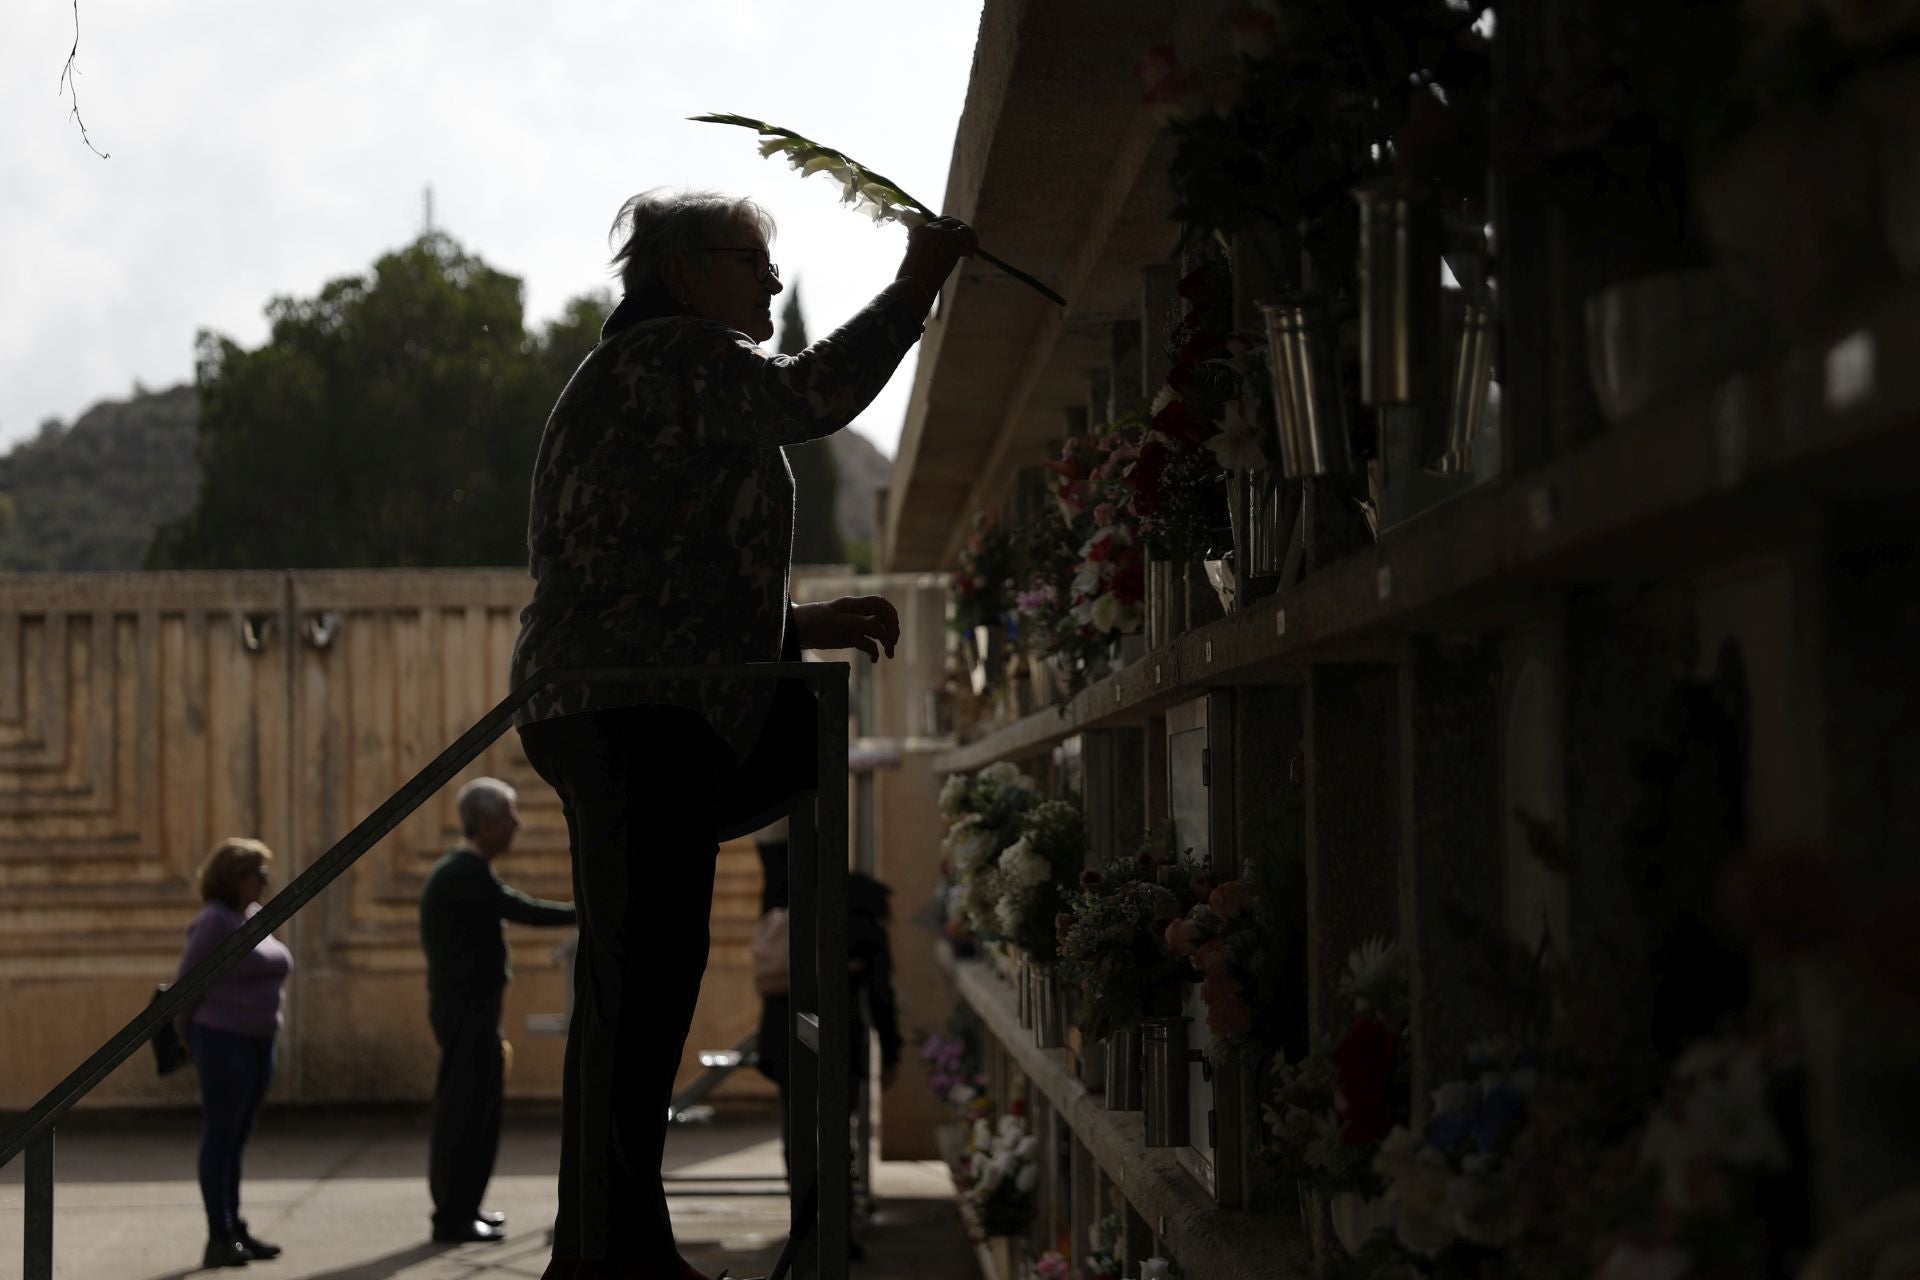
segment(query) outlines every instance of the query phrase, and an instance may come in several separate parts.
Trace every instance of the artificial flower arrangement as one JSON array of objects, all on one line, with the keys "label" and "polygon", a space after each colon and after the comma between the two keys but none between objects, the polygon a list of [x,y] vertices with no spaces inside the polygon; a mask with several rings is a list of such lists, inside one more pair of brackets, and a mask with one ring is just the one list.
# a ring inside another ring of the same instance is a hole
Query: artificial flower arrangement
[{"label": "artificial flower arrangement", "polygon": [[1278,1029],[1268,1025],[1278,1004],[1271,989],[1276,957],[1274,948],[1284,946],[1284,940],[1262,925],[1253,884],[1239,879],[1213,884],[1205,874],[1195,874],[1190,883],[1197,902],[1186,915],[1168,926],[1165,937],[1170,954],[1188,960],[1199,976],[1208,1030],[1212,1033],[1209,1054],[1217,1064],[1252,1050],[1272,1051],[1280,1043]]},{"label": "artificial flower arrangement", "polygon": [[1201,68],[1184,64],[1170,45],[1149,49],[1135,68],[1145,87],[1144,103],[1166,123],[1176,142],[1169,175],[1176,202],[1175,216],[1191,236],[1219,236],[1256,224],[1299,237],[1335,294],[1352,281],[1357,220],[1350,189],[1374,174],[1395,173],[1410,191],[1429,192],[1446,201],[1474,199],[1483,190],[1491,127],[1488,105],[1489,57],[1483,24],[1485,0],[1356,0],[1344,5],[1304,6],[1266,2],[1244,5],[1226,20],[1234,52],[1231,66]]},{"label": "artificial flower arrangement", "polygon": [[930,1092],[944,1104],[972,1119],[972,1110],[986,1095],[987,1080],[981,1065],[980,1027],[977,1019],[964,1004],[956,1007],[948,1033],[932,1032],[921,1041],[920,1056]]},{"label": "artificial flower arrangement", "polygon": [[965,636],[976,626],[1001,624],[1012,605],[1010,586],[1015,564],[1013,540],[995,511],[975,513],[972,532],[958,554],[958,568],[949,583],[950,627]]},{"label": "artificial flower arrangement", "polygon": [[1232,332],[1232,280],[1224,258],[1212,252],[1175,286],[1177,313],[1167,342],[1171,359],[1166,381],[1152,401],[1142,444],[1123,478],[1142,542],[1157,557],[1175,562],[1222,555],[1232,547],[1227,481],[1234,466],[1266,466],[1266,458],[1247,406],[1243,386],[1251,344]]},{"label": "artificial flower arrangement", "polygon": [[1168,949],[1167,931],[1197,906],[1194,890],[1196,868],[1144,852],[1133,859],[1116,859],[1103,869],[1082,872],[1079,890],[1056,920],[1060,962],[1067,976],[1085,993],[1077,1019],[1087,1036],[1101,1040],[1133,1026],[1143,1017],[1178,1014],[1186,984],[1195,978],[1192,963]]},{"label": "artificial flower arrangement", "polygon": [[970,1133],[969,1151],[959,1176],[962,1192],[983,1237],[1019,1235],[1027,1229],[1036,1213],[1035,1193],[1038,1177],[1038,1138],[1028,1132],[1023,1104],[1017,1100],[996,1120],[984,1116],[975,1120]]},{"label": "artificial flower arrangement", "polygon": [[1001,887],[997,864],[1003,850],[1017,840],[1024,815],[1040,801],[1033,780],[1009,762],[995,762],[971,776],[953,775],[944,783],[938,804],[949,825],[943,840],[946,868],[953,885],[946,895],[951,920],[982,941],[1002,940],[996,908]]},{"label": "artificial flower arrangement", "polygon": [[1068,1259],[1059,1251],[1050,1249],[1041,1254],[1032,1264],[1028,1273],[1029,1280],[1073,1280],[1074,1272]]},{"label": "artificial flower arrangement", "polygon": [[1121,1280],[1123,1266],[1122,1257],[1125,1234],[1124,1213],[1117,1210],[1100,1218],[1088,1228],[1088,1247],[1077,1280]]},{"label": "artificial flower arrangement", "polygon": [[1086,836],[1083,816],[1077,804],[1058,799],[1038,803],[1021,815],[1018,837],[1000,853],[992,871],[989,892],[994,898],[994,917],[998,936],[1020,948],[1032,961],[1051,965],[1059,958],[1056,922],[1086,860]]},{"label": "artificial flower arrangement", "polygon": [[1382,1189],[1372,1163],[1382,1141],[1409,1116],[1408,1075],[1404,1037],[1408,1008],[1406,969],[1398,946],[1376,938],[1354,950],[1339,984],[1340,995],[1353,1010],[1352,1021],[1338,1040],[1323,1041],[1296,1063],[1277,1058],[1271,1069],[1272,1088],[1262,1108],[1270,1136],[1268,1155],[1278,1171],[1309,1189],[1332,1198],[1351,1193],[1360,1204],[1377,1197]]}]

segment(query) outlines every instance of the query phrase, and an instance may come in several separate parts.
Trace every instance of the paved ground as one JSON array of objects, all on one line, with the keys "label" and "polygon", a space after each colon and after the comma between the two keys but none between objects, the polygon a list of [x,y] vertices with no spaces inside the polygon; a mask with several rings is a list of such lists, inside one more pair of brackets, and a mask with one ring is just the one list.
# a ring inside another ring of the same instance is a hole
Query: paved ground
[{"label": "paved ground", "polygon": [[[260,1280],[532,1280],[547,1262],[558,1145],[552,1115],[515,1115],[508,1124],[487,1204],[509,1214],[509,1240],[491,1245],[440,1246],[429,1242],[425,1118],[421,1113],[267,1111],[247,1155],[242,1207],[257,1235],[286,1246],[284,1257],[245,1269]],[[62,1128],[56,1153],[56,1276],[62,1280],[180,1280],[197,1272],[205,1233],[194,1173],[197,1115],[81,1116]],[[878,1164],[874,1180],[881,1210],[864,1235],[869,1259],[853,1267],[853,1280],[977,1280],[978,1272],[952,1203],[946,1166],[930,1162]],[[688,1259],[714,1275],[725,1266],[735,1277],[763,1275],[786,1235],[786,1200],[758,1197],[675,1198],[676,1230]],[[676,1129],[670,1142],[668,1168],[682,1174],[766,1175],[781,1168],[777,1137],[767,1120],[756,1117]],[[0,1171],[0,1277],[19,1276],[22,1224],[22,1160]]]}]

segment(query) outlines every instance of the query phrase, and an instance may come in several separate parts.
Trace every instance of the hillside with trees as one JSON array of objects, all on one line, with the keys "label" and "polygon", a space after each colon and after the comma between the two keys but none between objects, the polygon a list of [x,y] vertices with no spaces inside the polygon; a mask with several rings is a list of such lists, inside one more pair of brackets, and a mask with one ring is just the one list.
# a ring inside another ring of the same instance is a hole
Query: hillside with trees
[{"label": "hillside with trees", "polygon": [[199,486],[195,454],[198,402],[193,387],[183,385],[156,393],[137,388],[128,400],[100,402],[69,425],[49,419],[34,438],[21,442],[0,460],[0,570],[119,570],[139,568],[155,528],[191,510]]}]

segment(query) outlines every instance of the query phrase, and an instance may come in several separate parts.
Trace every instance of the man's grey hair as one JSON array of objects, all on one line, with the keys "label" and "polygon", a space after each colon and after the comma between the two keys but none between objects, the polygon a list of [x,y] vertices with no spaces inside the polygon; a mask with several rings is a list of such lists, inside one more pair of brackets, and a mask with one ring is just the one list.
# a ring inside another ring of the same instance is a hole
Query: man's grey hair
[{"label": "man's grey hair", "polygon": [[665,299],[664,269],[675,256],[711,245],[732,226],[741,222],[757,227],[770,244],[776,231],[773,218],[752,199],[715,192],[657,188],[633,196],[623,204],[610,229],[609,241],[618,245],[612,260],[628,296]]},{"label": "man's grey hair", "polygon": [[517,792],[508,784],[493,777],[479,777],[468,782],[459,790],[456,801],[457,811],[463,834],[471,836],[483,819],[504,813],[509,805],[517,799]]}]

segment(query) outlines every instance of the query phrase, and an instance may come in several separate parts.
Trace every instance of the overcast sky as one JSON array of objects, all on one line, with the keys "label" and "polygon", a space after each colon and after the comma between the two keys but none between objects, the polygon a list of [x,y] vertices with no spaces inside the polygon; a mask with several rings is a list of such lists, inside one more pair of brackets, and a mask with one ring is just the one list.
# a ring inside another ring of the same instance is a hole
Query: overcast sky
[{"label": "overcast sky", "polygon": [[[56,0],[11,0],[0,15],[0,404],[0,451],[54,416],[69,422],[95,402],[191,379],[194,333],[208,327],[252,347],[265,339],[264,305],[273,295],[309,295],[330,278],[364,272],[378,255],[412,240],[422,226],[422,189],[432,184],[436,225],[493,266],[524,279],[529,324],[552,318],[568,297],[606,284],[606,227],[625,196],[661,184],[713,187],[755,196],[781,223],[774,257],[800,286],[811,333],[826,333],[893,276],[906,234],[842,209],[829,182],[759,158],[751,133],[683,121],[698,112],[736,112],[778,123],[843,149],[939,206],[978,26],[979,0],[837,0],[537,5],[521,0],[338,0],[322,5],[259,4],[258,0],[80,0],[79,109],[102,161],[87,149],[56,86],[74,36],[74,10]],[[912,356],[856,427],[893,454],[912,378]]]}]

